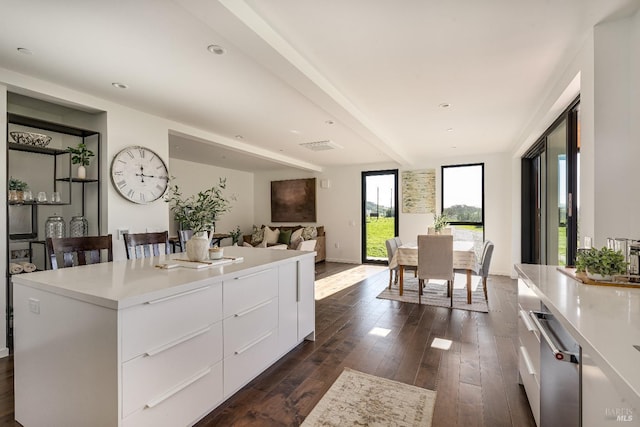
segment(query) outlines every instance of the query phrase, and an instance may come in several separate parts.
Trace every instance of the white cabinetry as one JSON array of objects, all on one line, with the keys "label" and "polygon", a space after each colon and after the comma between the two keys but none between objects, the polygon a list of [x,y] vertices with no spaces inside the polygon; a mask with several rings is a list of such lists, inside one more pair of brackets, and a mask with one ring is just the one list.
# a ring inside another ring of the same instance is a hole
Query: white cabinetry
[{"label": "white cabinetry", "polygon": [[519,347],[519,361],[518,365],[521,382],[525,389],[536,424],[540,426],[540,339],[539,332],[533,324],[529,313],[532,311],[539,311],[541,308],[541,301],[523,279],[518,278],[518,325]]},{"label": "white cabinetry", "polygon": [[[278,358],[314,332],[314,259],[312,254],[271,260],[246,260],[244,268],[233,265],[226,271],[161,271],[153,267],[154,262],[142,264],[135,260],[34,273],[17,277],[15,285],[15,419],[26,427],[49,426],[124,426],[129,427],[190,425],[200,419],[267,368]],[[250,253],[239,252],[248,259]]]}]

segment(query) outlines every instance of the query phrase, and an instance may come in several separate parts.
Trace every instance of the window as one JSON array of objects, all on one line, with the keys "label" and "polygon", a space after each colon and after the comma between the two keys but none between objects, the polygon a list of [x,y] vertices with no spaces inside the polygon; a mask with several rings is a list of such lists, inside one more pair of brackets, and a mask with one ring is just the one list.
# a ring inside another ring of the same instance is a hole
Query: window
[{"label": "window", "polygon": [[484,239],[484,164],[467,164],[463,165],[442,166],[442,213],[448,215],[450,224],[455,228],[454,240],[473,240],[481,243]]}]

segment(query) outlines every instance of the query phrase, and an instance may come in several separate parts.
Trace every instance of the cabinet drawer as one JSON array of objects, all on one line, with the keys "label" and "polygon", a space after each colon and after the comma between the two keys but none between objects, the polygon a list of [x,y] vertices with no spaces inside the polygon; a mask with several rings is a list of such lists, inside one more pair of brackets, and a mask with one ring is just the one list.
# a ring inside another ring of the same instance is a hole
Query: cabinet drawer
[{"label": "cabinet drawer", "polygon": [[222,360],[222,323],[218,322],[203,329],[198,330],[164,346],[149,350],[148,355],[142,355],[124,363],[122,370],[122,407],[123,415],[126,416],[138,409],[142,409],[147,402],[200,371]]},{"label": "cabinet drawer", "polygon": [[222,286],[220,282],[215,282],[193,290],[179,293],[171,296],[150,301],[124,310],[122,314],[122,362],[127,361],[150,349],[162,346],[166,344],[221,320],[222,306]]},{"label": "cabinet drawer", "polygon": [[529,313],[523,310],[519,310],[518,327],[518,331],[520,344],[525,347],[532,363],[532,366],[539,379],[540,371],[540,341],[539,332],[529,319]]},{"label": "cabinet drawer", "polygon": [[224,318],[229,317],[273,298],[278,295],[278,272],[277,267],[253,273],[239,276],[235,278],[224,281]]},{"label": "cabinet drawer", "polygon": [[278,298],[274,298],[224,319],[224,356],[226,357],[235,353],[246,347],[270,331],[277,328],[278,322]]},{"label": "cabinet drawer", "polygon": [[536,422],[536,425],[540,426],[540,392],[539,379],[532,368],[529,356],[525,347],[521,346],[519,349],[519,370],[523,385],[525,389],[529,404]]},{"label": "cabinet drawer", "polygon": [[218,405],[222,400],[222,384],[223,380],[222,369],[222,361],[210,367],[198,372],[186,382],[180,383],[167,390],[165,395],[160,396],[153,400],[148,401],[144,408],[139,410],[124,418],[123,427],[156,427],[165,426],[170,427],[191,425]]},{"label": "cabinet drawer", "polygon": [[232,354],[224,359],[224,397],[228,397],[235,392],[268,367],[275,360],[277,353],[277,329],[268,332],[249,345]]}]

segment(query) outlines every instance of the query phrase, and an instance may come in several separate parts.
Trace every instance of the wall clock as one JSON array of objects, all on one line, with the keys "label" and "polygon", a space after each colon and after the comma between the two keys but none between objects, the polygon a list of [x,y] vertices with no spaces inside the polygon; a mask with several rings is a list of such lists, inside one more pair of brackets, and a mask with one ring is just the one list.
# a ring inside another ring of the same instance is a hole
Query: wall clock
[{"label": "wall clock", "polygon": [[148,148],[140,146],[129,146],[117,153],[114,157],[111,164],[111,179],[116,190],[126,199],[134,203],[143,204],[150,203],[162,197],[168,186],[168,169],[161,157]]}]

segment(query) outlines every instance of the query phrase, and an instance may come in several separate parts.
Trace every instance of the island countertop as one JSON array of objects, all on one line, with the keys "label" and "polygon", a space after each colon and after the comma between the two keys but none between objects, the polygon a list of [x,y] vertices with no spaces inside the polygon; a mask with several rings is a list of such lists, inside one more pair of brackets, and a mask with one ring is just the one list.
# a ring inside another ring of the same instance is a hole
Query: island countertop
[{"label": "island countertop", "polygon": [[640,289],[619,287],[587,285],[579,282],[560,272],[556,266],[519,264],[515,267],[521,278],[526,281],[541,300],[578,342],[590,355],[623,396],[630,400],[636,407],[640,406],[640,352],[633,345],[640,345]]},{"label": "island countertop", "polygon": [[154,299],[200,287],[205,283],[210,283],[212,279],[223,280],[240,272],[248,274],[263,269],[269,265],[277,265],[288,260],[310,256],[314,256],[314,252],[305,252],[289,250],[276,250],[239,247],[224,247],[224,257],[243,257],[242,261],[200,269],[181,267],[166,269],[156,268],[158,264],[168,263],[177,258],[186,258],[186,254],[181,253],[145,258],[96,264],[16,275],[12,277],[13,282],[51,292],[112,309],[122,309],[138,304],[150,298]]}]

